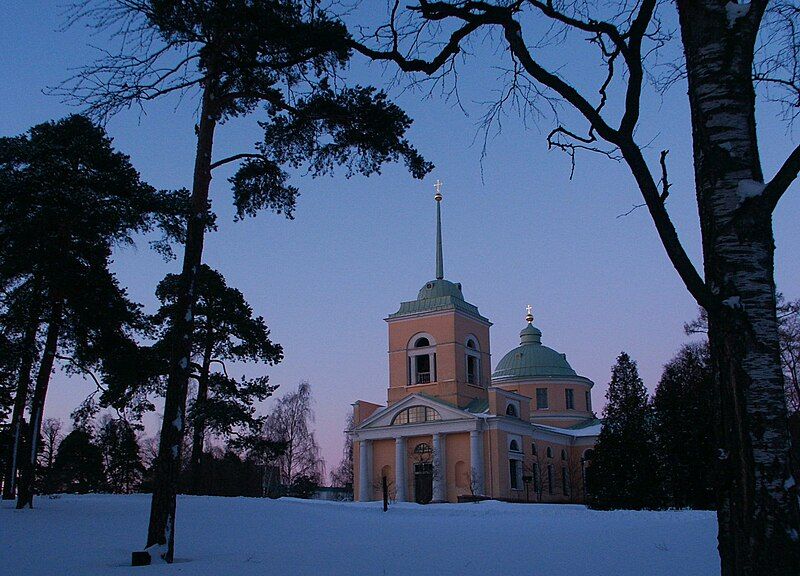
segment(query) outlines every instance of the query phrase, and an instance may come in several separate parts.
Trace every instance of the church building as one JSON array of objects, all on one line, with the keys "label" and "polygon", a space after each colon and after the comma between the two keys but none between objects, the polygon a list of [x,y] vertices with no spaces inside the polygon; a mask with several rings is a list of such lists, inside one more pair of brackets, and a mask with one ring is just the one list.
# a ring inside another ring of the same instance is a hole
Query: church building
[{"label": "church building", "polygon": [[542,344],[542,332],[534,326],[530,305],[520,337],[520,345],[504,355],[491,373],[490,322],[463,296],[462,285],[443,278],[440,182],[436,183],[436,278],[424,284],[416,299],[401,303],[399,310],[386,318],[389,336],[389,383],[386,407],[361,400],[354,403],[354,425],[350,433],[354,443],[354,496],[359,502],[382,498],[382,478],[386,477],[391,497],[398,501],[427,502],[452,502],[479,496],[513,501],[582,502],[585,489],[585,473],[601,426],[592,410],[592,381],[576,373],[567,361],[566,356]]}]

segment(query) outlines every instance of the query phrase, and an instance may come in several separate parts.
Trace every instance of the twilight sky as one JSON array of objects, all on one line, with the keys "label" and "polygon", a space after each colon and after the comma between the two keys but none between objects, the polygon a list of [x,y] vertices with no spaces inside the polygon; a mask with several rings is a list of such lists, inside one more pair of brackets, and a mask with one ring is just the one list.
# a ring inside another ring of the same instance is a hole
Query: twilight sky
[{"label": "twilight sky", "polygon": [[[305,378],[313,385],[318,439],[330,470],[340,459],[345,417],[356,398],[383,403],[388,382],[386,317],[434,276],[435,211],[432,182],[442,179],[445,278],[463,283],[464,296],[491,320],[493,366],[517,343],[527,304],[531,304],[545,344],[565,353],[576,372],[595,381],[594,406],[601,409],[611,364],[622,349],[639,362],[640,373],[652,391],[664,364],[685,340],[681,325],[696,316],[696,307],[668,261],[645,209],[617,218],[641,199],[627,168],[601,156],[580,155],[571,181],[569,157],[546,148],[545,136],[553,125],[547,117],[523,127],[514,112],[503,119],[501,133],[493,132],[482,161],[481,116],[502,87],[496,67],[505,61],[486,41],[476,47],[476,56],[461,68],[459,91],[464,112],[455,102],[390,83],[394,71],[354,57],[348,79],[385,87],[415,121],[408,137],[437,168],[424,182],[412,179],[401,166],[388,165],[381,176],[313,179],[298,172],[294,181],[302,191],[293,222],[269,213],[235,224],[227,179],[234,170],[215,171],[211,191],[220,231],[207,236],[204,260],[222,273],[266,319],[275,340],[285,346],[285,361],[265,371],[284,392]],[[33,125],[77,111],[42,93],[95,56],[90,44],[104,46],[105,39],[79,27],[60,32],[64,19],[51,0],[9,0],[0,11],[0,136],[17,135]],[[195,141],[193,130],[196,99],[158,101],[142,112],[134,110],[116,116],[107,127],[118,149],[128,154],[145,180],[160,188],[190,186]],[[638,141],[653,143],[645,150],[652,167],[656,166],[660,149],[669,149],[671,191],[667,206],[690,256],[701,268],[700,243],[691,165],[691,145],[685,85],[678,83],[663,98],[650,91],[644,102]],[[796,183],[780,203],[775,218],[777,284],[789,299],[799,297],[800,268],[796,255],[800,237],[797,221],[800,199]],[[179,261],[164,262],[143,243],[116,253],[115,271],[134,299],[155,310],[154,286],[166,273],[179,271]],[[771,105],[759,110],[762,162],[768,179],[794,146],[794,136]],[[45,416],[65,419],[92,387],[85,382],[56,375],[50,389]],[[216,157],[247,150],[260,137],[255,115],[220,127],[215,138]],[[580,41],[545,52],[545,60],[570,52],[570,65],[560,71],[590,93],[589,79],[602,72]],[[347,20],[368,25],[383,21],[385,6],[381,0],[367,0]],[[264,367],[241,365],[233,372],[263,375]]]}]

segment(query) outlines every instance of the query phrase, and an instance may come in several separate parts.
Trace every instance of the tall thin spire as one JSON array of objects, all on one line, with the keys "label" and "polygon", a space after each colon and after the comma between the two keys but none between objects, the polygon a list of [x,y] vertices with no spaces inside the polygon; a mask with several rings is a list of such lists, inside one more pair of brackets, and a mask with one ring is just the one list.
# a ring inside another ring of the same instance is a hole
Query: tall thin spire
[{"label": "tall thin spire", "polygon": [[439,280],[443,279],[443,260],[442,245],[441,222],[441,215],[440,204],[442,199],[442,195],[440,191],[442,183],[438,178],[434,186],[436,190],[435,198],[437,210],[437,223],[436,246],[436,279]]}]

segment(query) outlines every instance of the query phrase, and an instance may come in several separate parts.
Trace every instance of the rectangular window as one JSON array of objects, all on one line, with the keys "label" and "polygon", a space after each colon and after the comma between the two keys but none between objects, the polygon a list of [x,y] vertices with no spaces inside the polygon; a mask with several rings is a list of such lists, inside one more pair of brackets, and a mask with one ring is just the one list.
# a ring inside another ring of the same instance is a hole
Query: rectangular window
[{"label": "rectangular window", "polygon": [[574,399],[574,390],[570,388],[565,389],[566,410],[575,410]]},{"label": "rectangular window", "polygon": [[467,355],[467,382],[470,384],[477,384],[477,372],[476,368],[477,360],[474,356]]},{"label": "rectangular window", "polygon": [[431,356],[426,354],[424,354],[415,356],[416,379],[415,380],[416,384],[422,384],[431,382]]},{"label": "rectangular window", "polygon": [[511,489],[516,490],[521,489],[521,462],[515,459],[509,459],[509,466]]},{"label": "rectangular window", "polygon": [[547,388],[536,388],[536,397],[537,409],[541,410],[549,408],[548,401],[548,392]]},{"label": "rectangular window", "polygon": [[589,413],[592,409],[591,406],[591,395],[590,391],[586,391],[585,393],[586,409]]}]

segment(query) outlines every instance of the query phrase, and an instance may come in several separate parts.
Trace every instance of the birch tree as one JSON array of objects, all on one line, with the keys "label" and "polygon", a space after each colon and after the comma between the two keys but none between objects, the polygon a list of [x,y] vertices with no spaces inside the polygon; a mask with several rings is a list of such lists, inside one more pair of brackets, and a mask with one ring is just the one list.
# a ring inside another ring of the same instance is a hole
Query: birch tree
[{"label": "birch tree", "polygon": [[324,466],[312,427],[314,416],[312,405],[311,387],[308,382],[301,382],[296,391],[286,394],[278,400],[274,409],[267,417],[267,439],[277,444],[282,444],[286,447],[277,460],[280,467],[282,484],[291,490],[296,479],[303,477],[309,478],[319,484],[323,479]]},{"label": "birch tree", "polygon": [[[492,66],[502,57],[505,83],[501,96],[487,112],[487,121],[495,120],[505,107],[516,105],[523,115],[567,109],[570,123],[558,121],[547,137],[550,146],[569,153],[594,152],[622,161],[628,166],[668,258],[692,297],[708,312],[710,345],[715,378],[716,445],[719,471],[718,496],[719,549],[723,575],[782,575],[800,572],[800,515],[797,483],[790,472],[790,448],[776,315],[772,214],[800,169],[800,146],[791,151],[775,173],[766,178],[762,169],[755,120],[757,83],[769,87],[790,106],[787,113],[792,118],[800,94],[797,71],[797,5],[793,2],[706,0],[678,0],[675,5],[684,56],[675,71],[688,83],[696,193],[702,235],[703,273],[692,264],[669,216],[666,200],[671,193],[666,150],[656,154],[647,149],[636,132],[643,123],[643,95],[652,56],[671,39],[661,16],[674,5],[651,0],[594,3],[575,0],[497,0],[420,1],[405,9],[398,0],[390,3],[389,21],[352,44],[356,49],[374,60],[396,63],[400,70],[439,86],[457,77],[457,70],[485,45],[491,49]],[[590,79],[570,77],[573,49],[544,54],[555,41],[573,47],[582,39],[595,48],[604,71],[591,94],[583,88]]]}]

